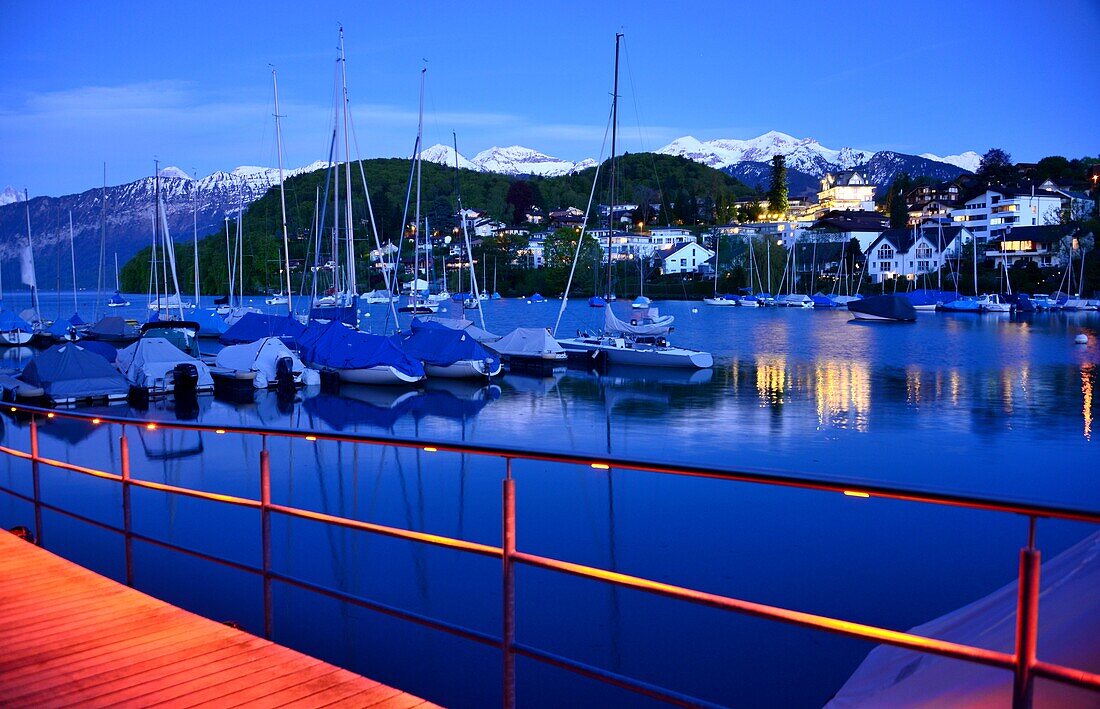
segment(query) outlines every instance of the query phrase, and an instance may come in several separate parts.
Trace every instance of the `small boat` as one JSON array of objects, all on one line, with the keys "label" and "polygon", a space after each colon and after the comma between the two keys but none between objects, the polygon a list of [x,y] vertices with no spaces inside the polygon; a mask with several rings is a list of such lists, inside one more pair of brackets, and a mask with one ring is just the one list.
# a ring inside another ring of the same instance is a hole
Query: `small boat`
[{"label": "small boat", "polygon": [[23,318],[7,308],[0,307],[0,346],[21,346],[30,343],[34,335],[34,327]]},{"label": "small boat", "polygon": [[814,302],[810,297],[803,294],[789,294],[785,296],[779,296],[776,300],[777,305],[785,307],[789,307],[814,308]]},{"label": "small boat", "polygon": [[148,309],[155,312],[177,310],[182,309],[186,310],[196,308],[194,303],[182,301],[178,295],[162,295],[149,302]]},{"label": "small boat", "polygon": [[391,302],[395,302],[399,299],[397,296],[383,289],[367,292],[362,294],[361,297],[367,304],[383,304]]},{"label": "small boat", "polygon": [[470,334],[462,330],[453,329],[438,323],[413,320],[411,331],[394,335],[390,340],[409,357],[423,363],[425,373],[430,377],[461,379],[466,378],[484,378],[499,375],[502,369],[500,357],[488,351]]},{"label": "small boat", "polygon": [[640,296],[634,300],[631,305],[632,309],[648,309],[651,304],[650,298],[644,296]]},{"label": "small boat", "polygon": [[567,354],[594,361],[602,360],[609,364],[621,364],[648,367],[681,367],[705,369],[713,366],[713,356],[709,353],[671,345],[667,339],[675,319],[671,316],[662,317],[650,310],[643,319],[632,316],[630,323],[620,320],[609,307],[605,312],[604,331],[595,335],[580,332],[576,338],[559,339],[558,343],[566,350]]},{"label": "small boat", "polygon": [[737,305],[740,307],[762,307],[764,304],[757,295],[749,294],[736,296],[738,297]]},{"label": "small boat", "polygon": [[298,353],[305,363],[321,371],[335,374],[341,382],[377,385],[407,385],[416,383],[424,379],[425,373],[423,365],[405,352],[389,338],[360,332],[338,321],[333,321],[326,324],[312,323],[297,339]]},{"label": "small boat", "polygon": [[462,302],[463,308],[469,310],[475,310],[480,308],[480,304],[479,299],[471,297],[465,298]]},{"label": "small boat", "polygon": [[117,289],[109,299],[107,305],[112,308],[122,307],[126,307],[130,305],[130,302],[123,297]]},{"label": "small boat", "polygon": [[491,300],[499,300],[501,299],[501,295],[497,292],[494,291],[491,295]]},{"label": "small boat", "polygon": [[555,340],[546,328],[517,328],[486,347],[497,353],[510,370],[544,370],[564,366],[567,361],[567,354],[564,348]]},{"label": "small boat", "polygon": [[817,308],[835,308],[840,306],[832,297],[819,293],[812,296],[811,295],[812,307]]},{"label": "small boat", "polygon": [[979,303],[976,298],[967,296],[956,299],[943,304],[937,309],[948,312],[956,312],[977,313],[982,311]]},{"label": "small boat", "polygon": [[838,305],[842,307],[847,307],[851,302],[862,299],[861,295],[850,296],[846,295],[838,295],[832,297]]},{"label": "small boat", "polygon": [[1061,309],[1061,306],[1056,299],[1052,298],[1049,294],[1037,294],[1030,296],[1030,299],[1035,308],[1040,311],[1053,310]]},{"label": "small boat", "polygon": [[288,298],[285,294],[278,292],[265,299],[265,303],[269,306],[284,305],[288,303]]},{"label": "small boat", "polygon": [[46,399],[56,406],[69,406],[102,402],[117,403],[125,401],[130,391],[129,382],[106,359],[74,343],[67,343],[50,347],[28,363],[18,378],[23,382],[33,387],[42,389]]},{"label": "small boat", "polygon": [[235,381],[248,380],[255,389],[264,389],[273,387],[290,388],[320,384],[320,373],[305,366],[299,356],[290,350],[283,341],[275,337],[266,337],[250,343],[224,347],[217,355],[212,373],[216,378],[231,379]]},{"label": "small boat", "polygon": [[907,298],[917,311],[935,311],[945,301],[945,295],[941,291],[937,291],[925,289],[919,289],[902,294]]},{"label": "small boat", "polygon": [[848,310],[854,315],[854,319],[865,321],[884,322],[914,322],[916,318],[916,310],[904,295],[894,294],[871,296],[848,303]]},{"label": "small boat", "polygon": [[756,293],[754,297],[758,306],[763,307],[771,307],[776,305],[776,299],[772,294],[765,292]]},{"label": "small boat", "polygon": [[214,384],[209,367],[206,363],[182,351],[170,341],[162,337],[145,337],[118,351],[115,366],[125,376],[133,391],[141,395],[152,397],[170,394],[192,394],[213,392]]},{"label": "small boat", "polygon": [[105,316],[99,321],[90,326],[85,333],[85,339],[118,344],[127,344],[136,340],[140,337],[140,333],[136,327],[121,317],[115,316]]},{"label": "small boat", "polygon": [[598,308],[603,308],[607,306],[607,302],[602,298],[598,296],[594,296],[588,299],[588,303],[589,307]]},{"label": "small boat", "polygon": [[982,312],[987,312],[1006,313],[1011,312],[1013,308],[1011,304],[1004,300],[997,294],[986,294],[979,297],[977,301]]},{"label": "small boat", "polygon": [[1003,300],[1009,304],[1016,313],[1029,313],[1036,312],[1038,309],[1027,294],[1020,293],[1014,294],[1006,294],[1001,296]]},{"label": "small boat", "polygon": [[398,308],[398,312],[416,314],[428,314],[438,312],[441,303],[419,298],[410,298],[405,305]]},{"label": "small boat", "polygon": [[702,302],[706,305],[713,306],[735,307],[740,305],[741,297],[733,294],[725,294],[723,295],[717,295],[713,297],[704,298]]},{"label": "small boat", "polygon": [[[537,292],[527,299],[527,303],[541,303],[546,302],[546,298],[539,293]],[[614,296],[611,297],[614,299]]]},{"label": "small boat", "polygon": [[[435,303],[445,302],[453,297],[448,291],[444,290],[437,293],[427,295],[428,302]],[[459,302],[463,299],[460,296],[456,302]]]}]

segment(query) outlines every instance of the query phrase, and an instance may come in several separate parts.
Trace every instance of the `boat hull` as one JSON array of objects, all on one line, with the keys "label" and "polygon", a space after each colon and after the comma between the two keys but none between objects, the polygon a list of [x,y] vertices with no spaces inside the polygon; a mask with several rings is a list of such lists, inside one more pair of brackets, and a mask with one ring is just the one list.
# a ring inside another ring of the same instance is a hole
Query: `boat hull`
[{"label": "boat hull", "polygon": [[634,345],[630,346],[620,345],[590,338],[573,338],[558,341],[560,345],[569,353],[587,353],[592,356],[601,355],[607,363],[647,367],[664,367],[705,369],[713,366],[713,358],[710,353],[676,347],[659,347],[647,345]]},{"label": "boat hull", "polygon": [[735,300],[731,300],[723,298],[704,298],[703,301],[705,305],[716,306],[724,306],[729,307],[734,306],[738,306],[739,302]]},{"label": "boat hull", "polygon": [[426,374],[430,377],[452,379],[476,379],[492,377],[501,374],[502,366],[499,362],[493,363],[478,359],[466,359],[457,361],[448,365],[440,365],[424,364]]},{"label": "boat hull", "polygon": [[33,333],[28,333],[18,330],[0,333],[0,346],[22,346],[30,343],[34,336]]},{"label": "boat hull", "polygon": [[388,386],[415,384],[424,378],[407,374],[387,365],[377,365],[369,368],[345,369],[335,370],[341,382],[353,384],[381,385]]}]

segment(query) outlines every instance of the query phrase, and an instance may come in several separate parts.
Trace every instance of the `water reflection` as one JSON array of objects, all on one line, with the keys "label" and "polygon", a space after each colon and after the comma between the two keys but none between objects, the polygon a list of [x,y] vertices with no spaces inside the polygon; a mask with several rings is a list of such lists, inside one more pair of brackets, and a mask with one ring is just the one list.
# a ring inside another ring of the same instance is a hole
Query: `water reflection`
[{"label": "water reflection", "polygon": [[1087,363],[1082,366],[1080,371],[1081,381],[1082,401],[1083,435],[1086,440],[1091,441],[1091,437],[1093,417],[1093,378],[1095,367],[1094,363]]}]

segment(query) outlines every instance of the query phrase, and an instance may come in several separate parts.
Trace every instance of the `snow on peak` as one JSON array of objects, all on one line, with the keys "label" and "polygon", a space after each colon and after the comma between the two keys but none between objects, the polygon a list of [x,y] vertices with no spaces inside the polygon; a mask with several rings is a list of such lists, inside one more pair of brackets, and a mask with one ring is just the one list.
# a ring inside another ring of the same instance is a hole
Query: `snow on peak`
[{"label": "snow on peak", "polygon": [[930,153],[921,154],[920,157],[939,162],[950,164],[972,172],[977,172],[980,165],[981,156],[973,151],[967,151],[960,154],[940,157]]},{"label": "snow on peak", "polygon": [[[436,144],[424,150],[420,154],[421,160],[438,164],[454,168],[456,153],[452,147],[441,144]],[[457,153],[459,168],[472,170],[480,172],[480,168],[460,153]]]},{"label": "snow on peak", "polygon": [[824,147],[813,138],[799,139],[779,131],[773,130],[751,139],[719,139],[701,142],[691,136],[681,137],[656,152],[663,154],[678,155],[719,169],[745,161],[769,162],[776,153],[786,156],[788,167],[819,176],[832,169],[851,167],[864,162],[872,156],[873,152],[848,148],[835,150]]},{"label": "snow on peak", "polygon": [[598,164],[596,160],[591,158],[586,158],[574,164],[572,172],[575,173],[591,168],[596,167]]},{"label": "snow on peak", "polygon": [[22,200],[22,195],[10,186],[9,186],[0,191],[0,206],[15,203]]},{"label": "snow on peak", "polygon": [[192,180],[191,176],[179,167],[171,166],[167,166],[159,169],[159,174],[161,178],[173,178],[177,179]]},{"label": "snow on peak", "polygon": [[523,146],[515,145],[503,148],[494,146],[477,154],[472,161],[483,171],[515,175],[526,174],[544,176],[552,176],[568,174],[574,170],[574,162],[550,156]]}]

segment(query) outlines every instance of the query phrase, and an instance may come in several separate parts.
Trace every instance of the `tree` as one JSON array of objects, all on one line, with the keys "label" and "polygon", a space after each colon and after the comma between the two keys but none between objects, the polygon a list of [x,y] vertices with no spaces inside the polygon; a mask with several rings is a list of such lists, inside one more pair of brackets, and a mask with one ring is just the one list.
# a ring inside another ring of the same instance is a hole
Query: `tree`
[{"label": "tree", "polygon": [[[577,250],[580,235],[577,230],[570,228],[560,228],[545,239],[543,253],[544,257],[546,289],[552,294],[564,292]],[[596,271],[596,264],[602,260],[602,250],[595,237],[590,237],[587,233],[578,257],[573,284],[574,289],[587,292],[593,288]]]},{"label": "tree", "polygon": [[912,186],[912,182],[908,174],[903,172],[895,180],[891,186],[888,198],[888,208],[891,228],[905,228],[908,222],[908,209],[906,195]]},{"label": "tree", "polygon": [[787,170],[785,164],[785,156],[778,154],[772,157],[771,180],[767,196],[769,212],[781,219],[785,217],[789,208],[787,178]]},{"label": "tree", "polygon": [[1010,154],[1000,148],[991,148],[982,157],[979,165],[978,176],[988,184],[1000,184],[1011,180],[1014,168]]},{"label": "tree", "polygon": [[536,203],[536,191],[527,180],[517,180],[510,185],[505,200],[512,209],[512,223],[517,225],[525,222],[527,213]]}]

